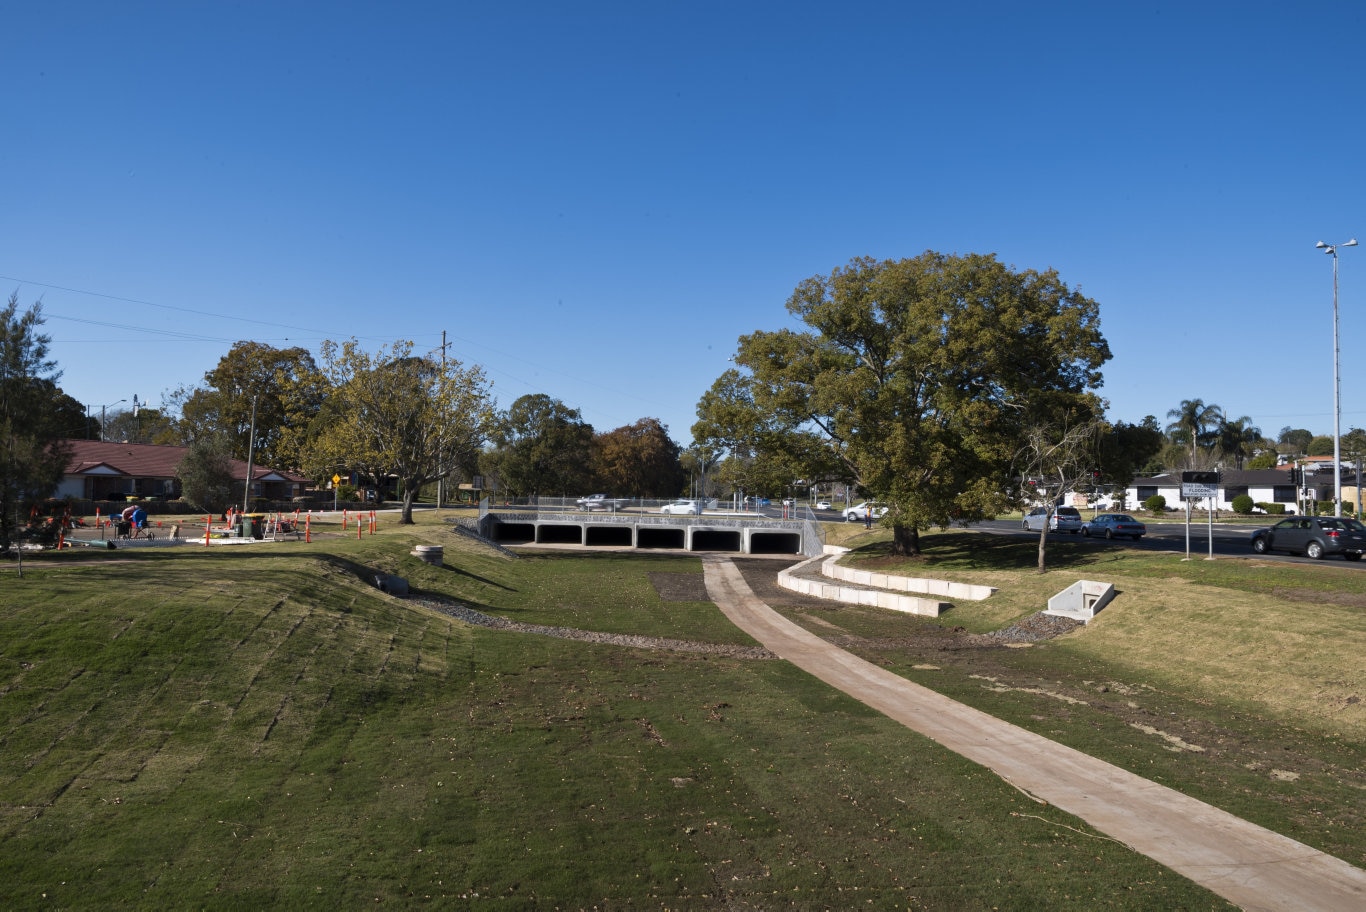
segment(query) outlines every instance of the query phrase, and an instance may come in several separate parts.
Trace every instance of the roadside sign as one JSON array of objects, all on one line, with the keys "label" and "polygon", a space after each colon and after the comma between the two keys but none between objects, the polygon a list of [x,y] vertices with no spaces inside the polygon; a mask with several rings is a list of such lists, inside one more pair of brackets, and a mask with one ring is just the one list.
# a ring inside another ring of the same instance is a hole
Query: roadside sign
[{"label": "roadside sign", "polygon": [[338,474],[334,474],[332,477],[332,481],[334,485],[339,484],[341,480],[341,476]]},{"label": "roadside sign", "polygon": [[1218,496],[1219,473],[1212,471],[1183,471],[1182,476],[1182,497],[1198,499]]}]

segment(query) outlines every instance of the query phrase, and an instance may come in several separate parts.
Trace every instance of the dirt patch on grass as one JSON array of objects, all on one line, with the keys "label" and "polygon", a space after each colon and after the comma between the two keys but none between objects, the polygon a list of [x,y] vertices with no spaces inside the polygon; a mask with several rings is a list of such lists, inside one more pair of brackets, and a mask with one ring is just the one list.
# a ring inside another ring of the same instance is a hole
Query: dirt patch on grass
[{"label": "dirt patch on grass", "polygon": [[1360,593],[1340,591],[1328,591],[1315,589],[1277,588],[1272,590],[1272,595],[1283,600],[1305,603],[1320,604],[1328,604],[1356,608],[1366,608],[1366,593]]},{"label": "dirt patch on grass", "polygon": [[705,585],[705,576],[701,573],[661,572],[648,573],[648,578],[662,600],[669,602],[705,602],[710,600]]}]

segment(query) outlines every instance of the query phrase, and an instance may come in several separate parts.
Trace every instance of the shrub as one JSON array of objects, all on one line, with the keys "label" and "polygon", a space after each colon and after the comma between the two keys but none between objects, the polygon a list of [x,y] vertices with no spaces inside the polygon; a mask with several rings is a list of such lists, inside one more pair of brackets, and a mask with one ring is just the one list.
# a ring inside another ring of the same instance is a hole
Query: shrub
[{"label": "shrub", "polygon": [[1163,495],[1157,494],[1146,499],[1143,503],[1144,508],[1153,513],[1161,513],[1165,511],[1167,502]]},{"label": "shrub", "polygon": [[1260,502],[1255,505],[1261,508],[1267,515],[1284,515],[1286,511],[1286,506],[1282,503],[1274,503]]},{"label": "shrub", "polygon": [[1255,505],[1253,499],[1248,495],[1242,494],[1235,497],[1231,502],[1231,506],[1234,512],[1243,515],[1248,515],[1252,513]]}]

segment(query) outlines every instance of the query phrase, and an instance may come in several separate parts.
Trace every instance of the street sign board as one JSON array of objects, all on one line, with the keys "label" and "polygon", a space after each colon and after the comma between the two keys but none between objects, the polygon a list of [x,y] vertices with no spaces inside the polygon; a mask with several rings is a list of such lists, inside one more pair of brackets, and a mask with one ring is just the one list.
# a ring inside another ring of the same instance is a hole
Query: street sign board
[{"label": "street sign board", "polygon": [[1217,497],[1218,493],[1219,473],[1214,471],[1182,471],[1182,498],[1194,498]]}]

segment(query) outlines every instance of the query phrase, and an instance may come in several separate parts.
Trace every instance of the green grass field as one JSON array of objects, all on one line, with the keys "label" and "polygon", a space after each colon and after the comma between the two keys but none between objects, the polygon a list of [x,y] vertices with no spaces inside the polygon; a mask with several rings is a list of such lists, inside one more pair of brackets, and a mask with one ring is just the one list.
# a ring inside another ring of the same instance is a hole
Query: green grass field
[{"label": "green grass field", "polygon": [[[708,601],[665,601],[650,579],[702,571],[696,556],[552,552],[510,559],[421,518],[424,525],[366,536],[236,547],[64,553],[0,571],[0,900],[4,909],[476,907],[516,909],[908,908],[913,909],[1227,909],[1223,901],[781,662],[621,647],[474,627],[369,586],[373,571],[400,573],[420,595],[442,595],[514,621],[749,646]],[[854,632],[870,644],[860,652],[898,672],[1362,864],[1366,854],[1358,813],[1364,772],[1360,707],[1363,631],[1351,573],[1329,580],[1326,566],[1261,572],[1114,555],[1103,566],[1069,566],[1061,548],[1045,588],[1060,589],[1079,572],[1124,580],[1121,598],[1086,631],[1026,649],[941,649],[953,627],[985,631],[1037,610],[1038,584],[1007,550],[964,558],[953,534],[940,538],[927,561],[941,575],[996,577],[1001,594],[933,621],[789,600],[776,607],[816,630]],[[1224,739],[1190,751],[1131,725],[1139,714],[1165,735]],[[415,542],[446,545],[446,567],[429,567],[407,554]],[[881,561],[875,532],[858,558]],[[1331,695],[1340,709],[1306,712]]]}]

